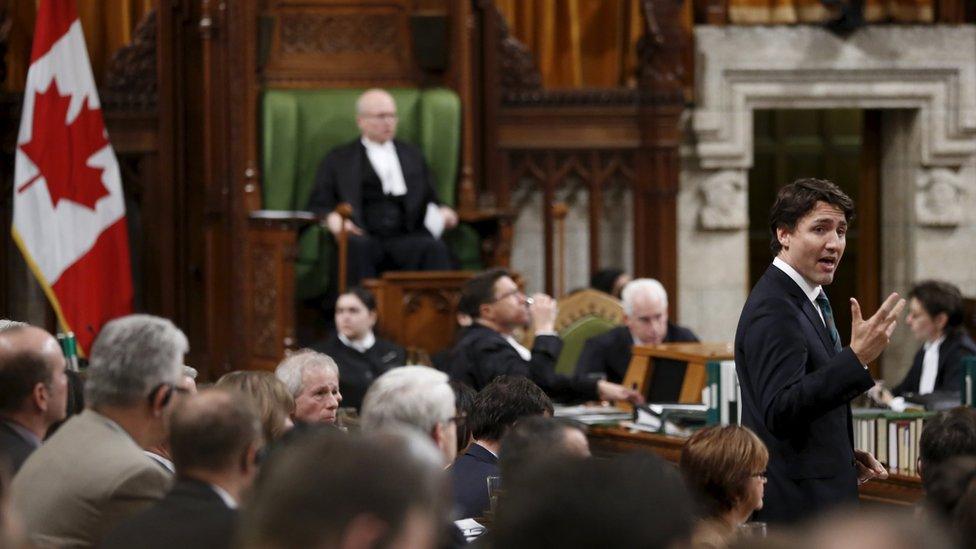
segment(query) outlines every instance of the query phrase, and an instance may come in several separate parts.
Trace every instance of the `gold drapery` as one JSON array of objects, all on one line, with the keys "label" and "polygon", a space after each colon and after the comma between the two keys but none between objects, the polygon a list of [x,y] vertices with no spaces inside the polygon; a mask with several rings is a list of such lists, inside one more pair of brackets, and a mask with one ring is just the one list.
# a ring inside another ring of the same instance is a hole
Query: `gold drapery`
[{"label": "gold drapery", "polygon": [[[826,22],[834,18],[837,14],[827,9],[820,0],[729,0],[728,7],[730,24],[817,24]],[[870,23],[888,22],[907,23],[931,23],[934,19],[934,0],[865,0],[864,19]]]},{"label": "gold drapery", "polygon": [[[133,31],[145,15],[154,6],[154,0],[77,0],[77,7],[96,82],[101,83],[112,56],[119,48],[130,43]],[[7,3],[8,13],[13,21],[6,58],[7,74],[3,89],[7,91],[19,91],[23,90],[29,64],[38,0],[16,0]]]},{"label": "gold drapery", "polygon": [[521,41],[534,54],[545,88],[615,87],[633,85],[637,65],[636,44],[643,32],[643,21],[638,0],[496,0],[497,7],[508,23],[512,35]]}]

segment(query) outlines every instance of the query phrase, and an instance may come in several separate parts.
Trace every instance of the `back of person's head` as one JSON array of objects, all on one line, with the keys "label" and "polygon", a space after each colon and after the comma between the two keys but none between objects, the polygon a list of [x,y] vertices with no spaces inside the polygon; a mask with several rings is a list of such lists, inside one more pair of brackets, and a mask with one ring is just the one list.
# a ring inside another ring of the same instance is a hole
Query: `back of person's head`
[{"label": "back of person's head", "polygon": [[[956,540],[960,547],[968,549],[976,548],[976,476],[971,474],[960,479],[962,485],[962,492],[953,511],[951,518],[951,523],[956,536]],[[970,462],[964,467],[971,473],[976,467],[976,460],[968,458],[961,458]]]},{"label": "back of person's head", "polygon": [[920,437],[919,446],[919,464],[924,488],[927,490],[929,470],[954,457],[961,456],[976,456],[976,410],[969,407],[961,406],[940,413],[926,421]]},{"label": "back of person's head", "polygon": [[956,508],[976,477],[976,456],[957,456],[931,466],[926,471],[925,508],[936,517],[948,523],[952,521]]},{"label": "back of person's head", "polygon": [[29,324],[24,322],[8,319],[0,319],[0,333],[1,333],[9,329],[29,326]]},{"label": "back of person's head", "polygon": [[639,299],[648,298],[659,302],[666,308],[668,304],[668,296],[665,288],[658,280],[649,278],[639,278],[631,281],[622,289],[621,296],[625,314],[629,315],[633,315],[634,302]]},{"label": "back of person's head", "polygon": [[590,287],[614,296],[615,285],[619,277],[624,274],[623,270],[616,268],[606,268],[598,271],[591,276],[590,281]]},{"label": "back of person's head", "polygon": [[491,303],[495,301],[495,283],[502,277],[510,276],[509,272],[503,269],[493,269],[481,273],[470,279],[463,285],[461,296],[459,303],[459,311],[467,314],[472,318],[476,319],[480,317],[480,306]]},{"label": "back of person's head", "polygon": [[437,425],[447,422],[455,416],[454,393],[448,383],[448,376],[440,371],[425,366],[405,366],[392,369],[377,378],[364,396],[361,414],[361,425],[364,430],[371,430],[403,424],[411,426],[427,434],[431,433]]},{"label": "back of person's head", "polygon": [[475,398],[469,422],[474,440],[499,441],[507,429],[522,418],[553,413],[553,405],[551,399],[534,383],[524,376],[499,376],[493,380],[478,393]]},{"label": "back of person's head", "polygon": [[111,321],[104,326],[92,346],[85,390],[85,401],[96,409],[102,406],[131,406],[141,401],[154,390],[163,385],[175,386],[181,377],[184,354],[188,351],[188,342],[185,334],[169,320],[149,315],[131,315]]},{"label": "back of person's head", "polygon": [[934,318],[942,314],[946,315],[945,333],[951,333],[959,330],[964,323],[965,313],[962,294],[958,287],[950,283],[936,280],[927,280],[919,282],[912,287],[909,293],[909,298],[915,298],[930,316]]},{"label": "back of person's head", "polygon": [[455,415],[463,419],[457,423],[457,450],[459,455],[468,445],[472,439],[472,435],[469,422],[475,398],[477,393],[473,388],[462,382],[455,380],[450,380],[449,384],[455,395]]},{"label": "back of person's head", "polygon": [[492,534],[493,546],[511,549],[535,549],[573,547],[638,547],[652,549],[674,547],[690,537],[693,518],[692,504],[678,472],[670,465],[650,454],[636,453],[609,460],[555,460],[534,468],[531,474],[522,475],[519,482],[507,483],[498,505],[497,517]]},{"label": "back of person's head", "polygon": [[251,400],[237,392],[219,389],[208,389],[180,400],[170,417],[170,451],[178,474],[191,476],[195,472],[218,472],[234,470],[252,465],[255,453],[262,443],[261,425],[256,411]]},{"label": "back of person's head", "polygon": [[782,247],[777,235],[777,229],[782,228],[792,231],[796,229],[798,223],[805,215],[816,207],[817,201],[832,205],[842,211],[848,223],[852,222],[855,216],[855,209],[853,200],[834,183],[826,180],[813,178],[802,178],[782,187],[778,192],[769,216],[769,226],[771,233],[770,247],[773,255],[778,255]]},{"label": "back of person's head", "polygon": [[516,482],[522,474],[537,465],[553,459],[587,458],[590,454],[588,442],[583,427],[579,424],[559,418],[540,416],[534,416],[520,419],[502,437],[499,458],[499,467],[505,483]]},{"label": "back of person's head", "polygon": [[243,393],[251,398],[258,410],[262,426],[262,432],[265,439],[270,442],[278,438],[288,429],[291,424],[290,415],[295,411],[295,401],[285,385],[272,372],[262,371],[250,371],[240,370],[225,374],[214,384],[218,388],[223,389],[236,390]]},{"label": "back of person's head", "polygon": [[[39,384],[51,391],[55,373],[54,361],[59,359],[63,362],[60,351],[52,336],[43,330],[23,323],[12,323],[4,330],[0,331],[0,414],[11,414],[22,411]],[[64,402],[59,404],[62,417]]]},{"label": "back of person's head", "polygon": [[799,547],[813,549],[950,549],[953,545],[941,524],[932,523],[923,516],[906,509],[877,508],[856,510],[845,508],[826,515],[811,524],[803,532]]},{"label": "back of person's head", "polygon": [[747,483],[752,476],[765,473],[770,454],[763,442],[750,430],[743,426],[729,425],[704,428],[689,438],[682,450],[679,463],[680,469],[703,514],[707,516],[718,516],[733,509],[738,501],[746,497]]},{"label": "back of person's head", "polygon": [[302,432],[290,438],[285,447],[277,449],[262,468],[255,485],[254,496],[243,511],[240,534],[241,547],[272,549],[338,548],[350,540],[360,540],[363,547],[434,546],[436,539],[414,540],[415,545],[403,545],[406,531],[425,539],[436,535],[435,531],[445,517],[447,489],[446,480],[439,454],[425,438],[411,431],[344,434],[333,429]]},{"label": "back of person's head", "polygon": [[332,358],[325,354],[309,349],[302,349],[288,355],[280,362],[275,371],[275,375],[284,383],[293,397],[297,397],[302,392],[304,379],[307,371],[315,369],[321,369],[338,374],[338,366]]}]

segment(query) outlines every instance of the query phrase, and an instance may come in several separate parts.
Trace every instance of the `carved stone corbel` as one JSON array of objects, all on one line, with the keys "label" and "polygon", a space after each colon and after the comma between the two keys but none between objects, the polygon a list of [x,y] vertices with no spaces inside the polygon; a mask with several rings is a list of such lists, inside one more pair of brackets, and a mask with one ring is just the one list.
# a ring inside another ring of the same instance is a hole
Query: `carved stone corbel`
[{"label": "carved stone corbel", "polygon": [[734,230],[743,229],[748,226],[747,203],[747,179],[746,172],[742,170],[721,170],[710,175],[702,181],[700,187],[701,205],[698,216],[701,228],[705,230]]},{"label": "carved stone corbel", "polygon": [[961,206],[961,199],[964,187],[964,183],[958,173],[951,169],[941,168],[923,169],[918,174],[915,201],[915,209],[917,221],[920,226],[947,228],[958,226],[963,220],[963,210]]}]

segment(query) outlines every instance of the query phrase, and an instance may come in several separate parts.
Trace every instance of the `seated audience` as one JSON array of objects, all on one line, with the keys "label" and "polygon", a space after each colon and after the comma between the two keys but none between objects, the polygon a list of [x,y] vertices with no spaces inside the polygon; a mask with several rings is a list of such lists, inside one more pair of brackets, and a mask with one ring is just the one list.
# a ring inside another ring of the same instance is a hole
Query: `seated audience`
[{"label": "seated audience", "polygon": [[27,325],[15,325],[0,332],[0,466],[7,467],[12,475],[16,473],[30,454],[38,448],[52,425],[65,418],[68,393],[65,358],[56,339],[47,332],[39,328]]},{"label": "seated audience", "polygon": [[146,549],[159,548],[195,549],[231,548],[236,525],[238,504],[257,472],[256,457],[263,442],[257,413],[251,401],[234,392],[212,389],[186,399],[176,406],[171,416],[170,442],[178,476],[172,489],[163,499],[147,509],[123,521],[101,544],[103,549],[138,547]]},{"label": "seated audience", "polygon": [[[168,436],[160,443],[144,450],[146,455],[166,471],[171,474],[175,474],[175,467],[172,461],[169,440]],[[194,368],[184,365],[182,368],[182,377],[176,387],[175,395],[184,395],[195,394],[197,391],[195,380],[198,374]],[[174,408],[180,403],[175,400],[171,404]]]},{"label": "seated audience", "polygon": [[454,505],[458,516],[464,518],[482,516],[489,508],[489,496],[487,486],[487,477],[499,476],[498,457],[502,438],[506,431],[523,418],[539,415],[553,415],[552,401],[534,384],[525,377],[502,376],[496,378],[476,395],[469,420],[474,441],[465,452],[451,466],[454,489]]},{"label": "seated audience", "polygon": [[262,432],[265,442],[270,443],[278,439],[287,431],[294,426],[291,416],[295,410],[295,401],[285,385],[272,373],[263,371],[235,371],[224,375],[214,384],[218,388],[242,392],[250,397],[257,408],[262,426]]},{"label": "seated audience", "polygon": [[521,483],[520,476],[535,467],[554,459],[578,458],[582,460],[591,456],[589,444],[583,425],[571,421],[543,416],[534,416],[521,419],[510,428],[502,438],[498,464],[504,483]]},{"label": "seated audience", "polygon": [[456,423],[457,441],[457,456],[465,455],[464,454],[473,439],[470,427],[470,418],[476,393],[471,387],[455,380],[450,380],[449,384],[455,395],[455,403],[456,415],[458,419]]},{"label": "seated audience", "polygon": [[324,354],[308,349],[302,349],[286,357],[277,367],[275,375],[285,384],[295,401],[295,409],[293,419],[295,423],[318,423],[335,424],[337,420],[337,411],[343,399],[339,386],[339,374],[338,367],[332,358]]},{"label": "seated audience", "polygon": [[402,347],[391,341],[376,337],[373,330],[377,322],[376,299],[368,290],[356,287],[348,290],[337,298],[335,309],[336,333],[322,345],[315,348],[333,358],[339,367],[340,388],[345,406],[360,408],[364,394],[374,380],[392,367],[405,364],[406,352]]},{"label": "seated audience", "polygon": [[[622,297],[626,324],[586,340],[575,369],[578,376],[603,378],[613,383],[621,383],[626,375],[634,345],[651,345],[676,342],[697,342],[699,338],[690,330],[668,321],[668,295],[658,280],[643,278],[634,280],[624,287]],[[661,359],[656,361],[647,397],[650,402],[676,402],[679,397],[687,364],[679,361]]]},{"label": "seated audience", "polygon": [[[794,545],[814,549],[951,549],[953,545],[940,524],[934,524],[906,509],[869,509],[857,510],[846,509],[823,517],[798,534]],[[744,543],[743,547],[751,547],[752,543]]]},{"label": "seated audience", "polygon": [[[561,401],[600,400],[621,400],[642,401],[642,397],[635,391],[604,380],[579,379],[558,374],[554,369],[563,343],[555,332],[556,305],[552,297],[537,293],[530,302],[505,270],[497,269],[482,273],[467,282],[462,291],[462,298],[468,305],[474,321],[452,352],[451,377],[480,390],[499,375],[527,376],[552,398]],[[525,348],[512,336],[516,329],[528,326],[530,321],[536,333],[532,350]]]},{"label": "seated audience", "polygon": [[69,420],[27,459],[11,486],[11,503],[24,521],[29,538],[34,545],[87,547],[96,545],[120,520],[141,510],[162,498],[171,485],[172,477],[144,455],[141,449],[157,445],[165,438],[170,406],[188,345],[185,335],[168,320],[147,315],[132,315],[111,321],[103,327],[91,349],[85,397],[89,408]]},{"label": "seated audience", "polygon": [[960,406],[947,411],[943,411],[926,421],[919,440],[918,473],[922,480],[923,491],[928,492],[930,479],[929,471],[953,458],[963,456],[976,456],[976,409]]},{"label": "seated audience", "polygon": [[405,366],[390,370],[378,378],[364,396],[361,414],[361,427],[364,432],[405,427],[417,430],[431,439],[440,450],[443,458],[443,467],[449,465],[455,459],[457,448],[455,397],[445,374],[426,366]]},{"label": "seated audience", "polygon": [[[326,549],[399,547],[428,548],[436,546],[441,525],[446,519],[445,477],[441,456],[425,438],[409,429],[396,432],[384,431],[360,435],[318,430],[302,433],[289,441],[284,448],[273,453],[258,476],[252,497],[242,511],[240,534],[241,546],[246,549]],[[363,409],[368,409],[368,394]]]},{"label": "seated audience", "polygon": [[620,269],[616,268],[601,269],[590,277],[590,287],[620,299],[622,290],[631,280],[631,276]]},{"label": "seated audience", "polygon": [[506,485],[498,504],[498,510],[491,534],[491,547],[510,549],[536,549],[574,547],[667,549],[686,546],[692,530],[693,510],[691,500],[676,469],[650,453],[635,453],[608,460],[553,460],[522,476],[523,482]]},{"label": "seated audience", "polygon": [[905,409],[905,396],[917,397],[937,392],[959,394],[963,374],[962,359],[968,356],[976,356],[976,346],[964,327],[964,314],[962,294],[956,286],[945,282],[930,280],[917,283],[909,293],[909,312],[906,320],[915,338],[923,343],[915,355],[911,368],[903,380],[890,391],[879,387],[871,392],[879,402],[899,411]]},{"label": "seated audience", "polygon": [[930,465],[926,473],[927,480],[924,507],[934,517],[949,525],[955,522],[957,509],[976,479],[976,455],[953,457],[934,466]]},{"label": "seated audience", "polygon": [[746,427],[735,425],[704,428],[689,438],[681,452],[680,469],[693,495],[697,500],[703,520],[696,528],[693,537],[693,546],[719,548],[728,546],[737,533],[737,527],[746,522],[753,512],[762,508],[764,488],[767,480],[765,471],[769,458],[768,450],[760,439]]},{"label": "seated audience", "polygon": [[349,203],[352,207],[352,218],[344,222],[349,235],[348,266],[348,281],[353,285],[363,278],[375,277],[387,270],[447,270],[452,268],[452,262],[447,245],[430,231],[435,223],[428,225],[427,220],[437,217],[442,230],[457,226],[458,218],[454,210],[440,203],[423,153],[416,147],[395,139],[398,119],[396,102],[389,93],[380,89],[371,89],[363,93],[356,102],[356,120],[361,133],[361,138],[335,148],[326,155],[318,168],[308,207],[313,212],[327,216],[325,223],[329,231],[338,237],[343,224],[341,216],[334,211],[339,203]]}]

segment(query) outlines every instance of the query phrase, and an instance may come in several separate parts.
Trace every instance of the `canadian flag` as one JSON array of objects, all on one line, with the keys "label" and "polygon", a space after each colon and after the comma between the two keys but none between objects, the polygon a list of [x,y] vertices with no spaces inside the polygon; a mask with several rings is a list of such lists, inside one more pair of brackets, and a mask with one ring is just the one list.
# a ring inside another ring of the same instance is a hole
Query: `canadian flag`
[{"label": "canadian flag", "polygon": [[132,312],[132,288],[124,200],[118,163],[106,134],[99,101],[74,0],[40,0],[15,155],[13,237],[54,308],[63,330],[75,332],[80,349],[86,353],[102,325],[111,319]]}]

